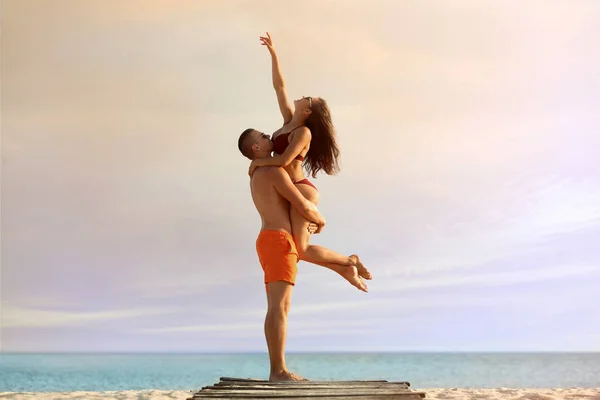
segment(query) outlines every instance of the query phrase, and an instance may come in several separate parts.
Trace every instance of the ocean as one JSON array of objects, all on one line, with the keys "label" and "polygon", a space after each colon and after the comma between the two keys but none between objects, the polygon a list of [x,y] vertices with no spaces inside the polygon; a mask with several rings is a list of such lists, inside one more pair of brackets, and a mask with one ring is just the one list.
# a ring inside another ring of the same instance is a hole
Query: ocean
[{"label": "ocean", "polygon": [[[311,380],[381,379],[410,382],[412,387],[445,388],[546,388],[569,387],[600,388],[600,353],[291,353],[286,356],[289,369]],[[222,376],[268,378],[268,359],[266,353],[236,354],[24,354],[0,353],[0,392],[47,392],[143,390],[151,389],[170,390],[198,390],[203,386],[216,382]]]}]

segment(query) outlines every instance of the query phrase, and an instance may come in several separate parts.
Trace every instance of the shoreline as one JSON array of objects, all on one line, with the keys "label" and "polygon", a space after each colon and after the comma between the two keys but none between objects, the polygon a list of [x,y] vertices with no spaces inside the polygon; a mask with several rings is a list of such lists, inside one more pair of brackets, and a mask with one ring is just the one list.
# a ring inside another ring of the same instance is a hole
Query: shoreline
[{"label": "shoreline", "polygon": [[[600,400],[600,388],[582,388],[578,387],[560,388],[500,388],[491,389],[463,388],[410,388],[415,391],[421,391],[426,393],[425,399],[470,400],[478,400],[482,399],[491,400]],[[129,390],[94,392],[83,391],[63,392],[0,392],[0,399],[9,400],[28,400],[32,399],[43,400],[59,399],[70,400],[97,400],[101,399],[124,400],[165,400],[169,399],[184,400],[193,396],[200,388],[196,390]]]}]

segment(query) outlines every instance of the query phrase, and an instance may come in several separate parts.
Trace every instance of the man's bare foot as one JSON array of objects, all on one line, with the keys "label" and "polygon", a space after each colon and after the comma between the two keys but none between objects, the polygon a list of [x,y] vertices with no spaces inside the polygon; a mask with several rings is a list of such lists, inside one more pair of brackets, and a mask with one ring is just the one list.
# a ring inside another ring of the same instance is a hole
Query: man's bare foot
[{"label": "man's bare foot", "polygon": [[292,375],[296,378],[301,381],[308,381],[308,379],[300,376],[296,374],[292,373]]},{"label": "man's bare foot", "polygon": [[344,279],[345,279],[351,284],[360,290],[364,292],[368,292],[366,284],[364,283],[362,279],[359,275],[358,270],[356,266],[347,266],[341,274]]},{"label": "man's bare foot", "polygon": [[282,371],[278,373],[271,373],[269,377],[269,381],[305,381],[309,380],[295,374],[289,371]]},{"label": "man's bare foot", "polygon": [[354,254],[349,257],[354,260],[355,260],[355,265],[358,270],[358,274],[363,278],[369,280],[373,279],[371,274],[359,259],[358,255]]}]

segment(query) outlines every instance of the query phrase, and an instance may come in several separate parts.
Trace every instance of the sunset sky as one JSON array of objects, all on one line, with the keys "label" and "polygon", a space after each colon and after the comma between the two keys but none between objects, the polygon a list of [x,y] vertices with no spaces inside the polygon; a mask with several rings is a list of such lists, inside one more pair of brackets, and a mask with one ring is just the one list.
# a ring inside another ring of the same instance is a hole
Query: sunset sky
[{"label": "sunset sky", "polygon": [[266,351],[263,328],[266,303],[261,269],[254,248],[261,221],[250,199],[247,171],[249,163],[237,150],[238,135],[249,126],[270,133],[283,124],[271,84],[270,56],[258,37],[269,30],[279,55],[290,98],[319,95],[329,102],[342,154],[342,173],[313,180],[321,194],[320,209],[329,225],[311,241],[346,254],[358,253],[374,275],[367,294],[358,291],[329,270],[301,262],[289,320],[288,351],[600,351],[600,27],[600,3],[596,0],[477,1],[473,0],[330,0],[281,1],[3,0],[2,5],[1,60],[1,350],[6,352],[79,351],[149,352]]}]

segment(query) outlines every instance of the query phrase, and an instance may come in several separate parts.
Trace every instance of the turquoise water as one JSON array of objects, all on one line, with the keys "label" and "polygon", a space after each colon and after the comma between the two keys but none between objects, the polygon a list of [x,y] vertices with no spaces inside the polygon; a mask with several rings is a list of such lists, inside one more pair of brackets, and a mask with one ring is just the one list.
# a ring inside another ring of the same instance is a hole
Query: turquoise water
[{"label": "turquoise water", "polygon": [[[372,353],[364,354],[322,353],[312,354],[305,353],[287,355],[288,368],[312,380],[351,379],[380,379],[409,381],[414,388],[452,387],[473,388],[511,387],[515,388],[600,387],[600,353],[490,353]],[[0,391],[99,391],[155,389],[170,390],[196,390],[217,381],[220,376],[267,378],[268,360],[266,354],[16,354],[0,353]]]}]

